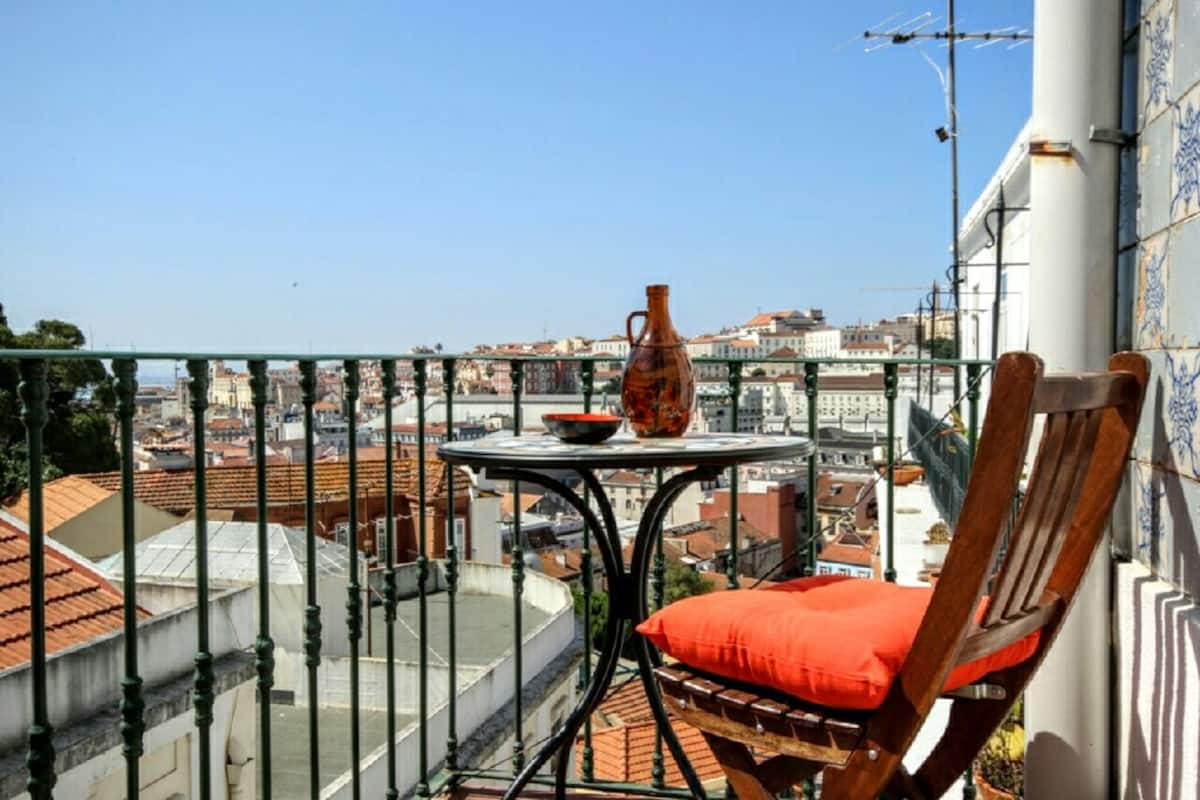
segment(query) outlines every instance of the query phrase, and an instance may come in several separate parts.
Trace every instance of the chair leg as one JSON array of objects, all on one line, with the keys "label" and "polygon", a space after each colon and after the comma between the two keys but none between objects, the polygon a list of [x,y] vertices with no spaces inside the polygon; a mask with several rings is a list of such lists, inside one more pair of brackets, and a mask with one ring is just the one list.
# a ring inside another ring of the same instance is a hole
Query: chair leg
[{"label": "chair leg", "polygon": [[714,756],[720,765],[739,800],[775,800],[775,795],[764,786],[757,775],[757,765],[747,747],[740,743],[712,734],[705,732],[704,737]]},{"label": "chair leg", "polygon": [[926,800],[930,795],[915,781],[913,777],[901,763],[893,774],[885,790],[888,800]]},{"label": "chair leg", "polygon": [[947,726],[941,738],[914,776],[915,780],[928,796],[939,797],[968,769],[993,732],[1004,720],[1013,704],[1012,700],[998,701],[958,699],[952,705]]},{"label": "chair leg", "polygon": [[822,762],[810,761],[786,755],[777,755],[757,764],[756,775],[761,783],[772,793],[779,793],[800,783],[805,779],[814,775],[824,767]]},{"label": "chair leg", "polygon": [[[877,797],[893,784],[895,774],[901,766],[900,755],[885,751],[873,742],[865,741],[859,750],[852,755],[844,768],[826,768],[823,774],[821,800],[860,800]],[[869,755],[873,752],[875,757]]]}]

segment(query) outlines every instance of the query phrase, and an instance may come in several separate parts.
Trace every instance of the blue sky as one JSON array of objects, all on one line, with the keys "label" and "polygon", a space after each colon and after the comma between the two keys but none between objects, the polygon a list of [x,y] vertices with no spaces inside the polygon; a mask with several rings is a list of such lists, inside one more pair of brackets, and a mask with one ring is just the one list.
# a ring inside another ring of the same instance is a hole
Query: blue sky
[{"label": "blue sky", "polygon": [[[396,351],[427,342],[461,350],[479,342],[616,333],[649,282],[671,283],[676,327],[690,335],[748,318],[759,308],[820,306],[839,324],[912,309],[917,293],[866,292],[863,287],[926,285],[949,264],[949,149],[931,133],[945,118],[942,91],[934,72],[911,47],[865,54],[856,32],[898,11],[914,16],[929,7],[886,2],[802,3],[790,2],[252,4],[4,3],[0,11],[0,262],[4,307],[15,328],[46,316],[71,319],[92,332],[94,346],[244,350]],[[964,214],[1030,112],[1031,47],[959,50],[960,171]],[[1031,23],[1032,1],[960,0],[957,10],[967,29]]]}]

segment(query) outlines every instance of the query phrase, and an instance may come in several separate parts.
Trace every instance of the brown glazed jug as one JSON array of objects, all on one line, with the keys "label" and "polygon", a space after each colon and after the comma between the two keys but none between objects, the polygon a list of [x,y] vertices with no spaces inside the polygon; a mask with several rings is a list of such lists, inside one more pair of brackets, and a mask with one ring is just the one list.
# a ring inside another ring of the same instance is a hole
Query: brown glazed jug
[{"label": "brown glazed jug", "polygon": [[[632,428],[638,437],[681,437],[688,429],[695,388],[693,370],[683,338],[674,329],[668,310],[668,287],[664,285],[647,286],[647,310],[632,312],[627,319],[627,335],[630,347],[622,381],[622,405]],[[634,318],[639,316],[646,319],[641,331],[634,339],[632,326]]]}]

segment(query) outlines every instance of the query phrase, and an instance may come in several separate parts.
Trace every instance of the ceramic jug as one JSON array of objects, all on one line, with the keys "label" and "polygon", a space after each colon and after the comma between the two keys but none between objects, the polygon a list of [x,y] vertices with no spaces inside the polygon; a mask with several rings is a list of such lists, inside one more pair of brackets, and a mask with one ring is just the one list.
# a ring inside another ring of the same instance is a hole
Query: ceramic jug
[{"label": "ceramic jug", "polygon": [[[627,318],[626,331],[630,346],[622,381],[622,406],[633,430],[638,437],[679,437],[687,431],[694,399],[695,387],[693,371],[684,340],[673,327],[668,308],[668,286],[652,285],[646,288],[647,306],[646,311],[634,311]],[[638,317],[644,318],[644,326],[635,338],[633,332],[633,320]]]}]

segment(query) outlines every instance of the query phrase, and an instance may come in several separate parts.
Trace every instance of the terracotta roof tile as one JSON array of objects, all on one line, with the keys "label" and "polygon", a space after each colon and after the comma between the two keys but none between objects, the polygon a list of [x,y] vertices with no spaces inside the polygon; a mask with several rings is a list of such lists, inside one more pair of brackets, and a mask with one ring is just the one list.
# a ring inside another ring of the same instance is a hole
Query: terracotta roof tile
[{"label": "terracotta roof tile", "polygon": [[[532,493],[521,493],[520,498],[520,507],[522,512],[526,512],[543,499],[543,495]],[[501,513],[504,515],[512,515],[514,512],[514,497],[512,493],[501,493]]]},{"label": "terracotta roof tile", "polygon": [[[146,504],[175,513],[186,514],[194,507],[194,473],[189,470],[148,470],[135,473],[135,497]],[[256,502],[256,478],[253,464],[209,467],[206,472],[208,508],[237,508],[254,506]],[[269,464],[266,471],[268,503],[273,505],[303,502],[305,495],[305,464]],[[348,492],[349,463],[345,461],[314,462],[314,491],[322,498],[341,498]],[[417,496],[417,461],[413,459],[398,460],[394,461],[394,479],[397,492],[410,497]],[[441,460],[429,460],[426,466],[426,499],[431,502],[443,496],[449,467]],[[386,463],[382,459],[359,462],[357,472],[360,487],[384,485]],[[120,487],[120,472],[105,472],[79,476],[104,489],[116,492]],[[454,469],[455,490],[463,497],[470,486],[470,479],[462,469]]]},{"label": "terracotta roof tile", "polygon": [[[655,722],[651,721],[594,731],[592,737],[594,778],[600,780],[650,784],[655,742]],[[698,777],[703,781],[717,779],[723,774],[699,730],[679,720],[671,720],[672,727]],[[668,748],[664,747],[665,782],[669,785],[681,785],[684,779]],[[581,776],[583,739],[576,742],[576,770]]]},{"label": "terracotta roof tile", "polygon": [[776,319],[785,318],[792,316],[794,312],[790,311],[777,311],[773,312],[766,312],[758,314],[746,323],[745,327],[753,327],[767,325]]},{"label": "terracotta roof tile", "polygon": [[[729,548],[729,538],[730,522],[728,516],[718,519],[689,523],[664,530],[664,547],[668,543],[686,547],[686,554],[704,561],[711,560],[718,553]],[[752,539],[756,541],[769,537],[767,534],[744,520],[739,520],[738,525],[739,549]]]},{"label": "terracotta roof tile", "polygon": [[[123,623],[123,595],[96,572],[48,546],[44,550],[46,650],[48,654],[119,629]],[[0,670],[21,664],[30,658],[31,639],[30,594],[30,541],[27,532],[0,519]],[[148,617],[147,612],[139,610],[139,617]]]},{"label": "terracotta roof tile", "polygon": [[[113,495],[114,491],[100,486],[79,476],[70,475],[49,482],[43,485],[43,502],[45,531],[49,532]],[[23,492],[6,510],[26,523],[29,521],[29,505],[28,492]]]},{"label": "terracotta roof tile", "polygon": [[874,566],[876,553],[878,546],[878,533],[874,531],[847,531],[839,535],[819,552],[819,560],[866,567]]}]

